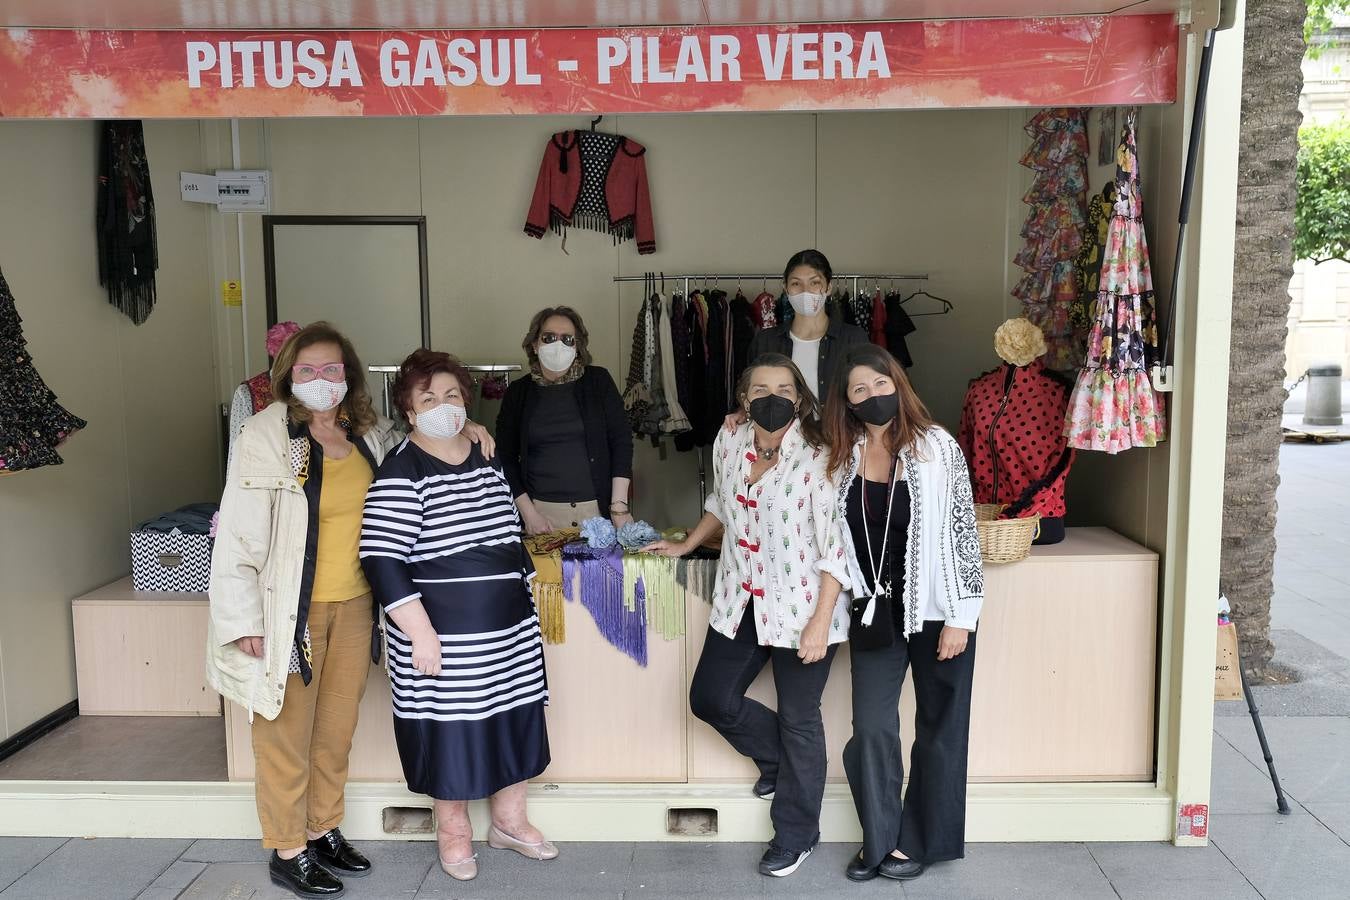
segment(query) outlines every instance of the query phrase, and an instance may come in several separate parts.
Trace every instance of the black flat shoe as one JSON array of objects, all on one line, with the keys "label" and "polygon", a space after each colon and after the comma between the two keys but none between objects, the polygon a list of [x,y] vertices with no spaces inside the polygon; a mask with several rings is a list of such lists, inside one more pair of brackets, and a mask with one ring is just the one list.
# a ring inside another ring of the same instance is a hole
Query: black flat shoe
[{"label": "black flat shoe", "polygon": [[269,862],[269,873],[272,882],[302,898],[338,898],[344,896],[345,890],[342,881],[319,864],[314,851],[307,849],[295,858],[285,861],[274,851]]},{"label": "black flat shoe", "polygon": [[846,877],[850,880],[856,882],[863,882],[873,880],[878,874],[878,868],[864,865],[862,861],[861,853],[852,859],[846,869]]},{"label": "black flat shoe", "polygon": [[776,778],[771,778],[767,776],[761,776],[757,781],[753,787],[753,792],[756,797],[766,800],[773,800],[776,788]]},{"label": "black flat shoe", "polygon": [[924,871],[925,867],[923,863],[912,859],[900,859],[888,854],[877,868],[877,874],[890,879],[903,881],[918,878]]},{"label": "black flat shoe", "polygon": [[338,828],[333,828],[320,838],[308,841],[308,847],[315,855],[321,865],[340,877],[361,877],[369,874],[371,870],[371,863],[345,839]]}]

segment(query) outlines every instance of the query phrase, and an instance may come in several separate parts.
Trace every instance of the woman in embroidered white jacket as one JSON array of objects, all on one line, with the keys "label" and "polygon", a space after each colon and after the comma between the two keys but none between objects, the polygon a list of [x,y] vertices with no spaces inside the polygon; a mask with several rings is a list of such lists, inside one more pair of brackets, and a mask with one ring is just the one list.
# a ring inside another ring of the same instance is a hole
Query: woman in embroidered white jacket
[{"label": "woman in embroidered white jacket", "polygon": [[[825,426],[832,453],[829,470],[836,485],[853,603],[851,634],[854,732],[844,751],[846,771],[864,833],[864,845],[845,872],[851,880],[866,881],[878,875],[899,880],[917,878],[928,864],[963,857],[970,700],[974,667],[975,631],[983,600],[983,570],[967,464],[955,440],[935,422],[913,390],[901,366],[885,349],[869,344],[850,348],[826,401]],[[906,669],[913,670],[916,708],[909,786],[901,803],[903,773],[898,707]]]}]

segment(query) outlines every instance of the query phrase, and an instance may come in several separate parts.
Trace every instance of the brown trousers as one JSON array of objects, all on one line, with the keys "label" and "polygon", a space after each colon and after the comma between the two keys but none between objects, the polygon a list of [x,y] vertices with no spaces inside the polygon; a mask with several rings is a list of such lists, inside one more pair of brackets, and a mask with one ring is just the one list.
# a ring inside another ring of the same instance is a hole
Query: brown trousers
[{"label": "brown trousers", "polygon": [[533,505],[554,530],[576,527],[588,519],[601,515],[597,501],[592,500],[578,503],[559,503],[539,501],[535,500]]},{"label": "brown trousers", "polygon": [[265,848],[283,849],[304,847],[307,830],[321,834],[339,825],[343,818],[349,755],[371,661],[372,597],[368,594],[348,601],[311,604],[309,616],[312,652],[312,680],[307,687],[298,673],[289,675],[281,712],[273,722],[256,717],[251,735],[256,764],[256,802]]}]

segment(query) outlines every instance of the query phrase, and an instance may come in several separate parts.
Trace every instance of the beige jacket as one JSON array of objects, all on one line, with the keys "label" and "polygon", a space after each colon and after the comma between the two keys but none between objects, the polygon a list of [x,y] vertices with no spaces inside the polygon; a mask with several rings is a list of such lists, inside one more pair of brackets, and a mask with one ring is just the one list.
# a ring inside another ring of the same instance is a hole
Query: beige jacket
[{"label": "beige jacket", "polygon": [[[285,404],[276,402],[245,422],[233,449],[217,527],[209,589],[210,609],[207,642],[207,678],[212,687],[226,698],[257,714],[272,721],[281,711],[297,618],[309,516],[308,502],[291,460],[291,441]],[[363,438],[378,464],[398,438],[391,423],[382,419]],[[263,635],[264,655],[261,660],[247,655],[233,643],[240,637]]]}]

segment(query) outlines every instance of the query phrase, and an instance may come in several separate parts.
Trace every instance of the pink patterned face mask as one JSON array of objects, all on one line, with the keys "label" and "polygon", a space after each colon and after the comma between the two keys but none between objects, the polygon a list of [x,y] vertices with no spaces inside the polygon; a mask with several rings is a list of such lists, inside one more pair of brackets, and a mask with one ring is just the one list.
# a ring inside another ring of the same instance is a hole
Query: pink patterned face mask
[{"label": "pink patterned face mask", "polygon": [[461,432],[467,420],[465,407],[453,404],[443,403],[430,410],[416,414],[414,425],[415,429],[432,438],[445,439],[452,438]]},{"label": "pink patterned face mask", "polygon": [[322,378],[318,378],[312,381],[292,384],[292,393],[305,407],[315,412],[325,412],[338,406],[347,395],[347,385],[345,381],[332,382]]}]

